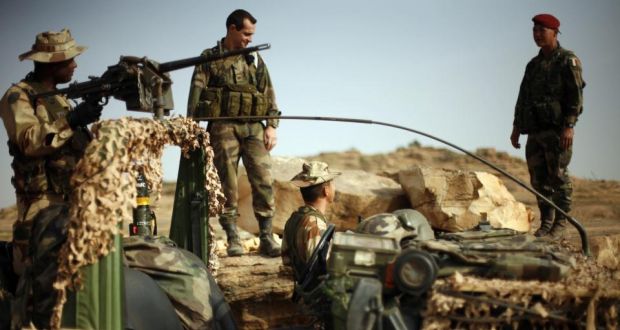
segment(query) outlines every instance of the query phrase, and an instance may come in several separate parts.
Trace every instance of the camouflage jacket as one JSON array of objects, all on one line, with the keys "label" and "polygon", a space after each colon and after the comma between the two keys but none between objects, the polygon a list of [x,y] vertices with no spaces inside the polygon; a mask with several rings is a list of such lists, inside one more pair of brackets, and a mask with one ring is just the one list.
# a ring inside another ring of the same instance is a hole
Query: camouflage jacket
[{"label": "camouflage jacket", "polygon": [[[197,117],[210,117],[248,115],[265,115],[276,116],[280,114],[275,99],[275,94],[266,65],[258,52],[248,56],[238,55],[196,66],[193,74],[188,101],[188,116]],[[224,52],[223,39],[214,47],[203,51],[202,55]],[[268,126],[277,127],[279,120],[272,119],[267,121]]]},{"label": "camouflage jacket", "polygon": [[308,260],[317,246],[323,233],[327,228],[327,222],[323,214],[311,206],[306,205],[301,207],[290,216],[285,225],[281,249],[282,260],[284,265],[292,266],[294,270],[296,280],[300,278],[300,274],[305,268]]},{"label": "camouflage jacket", "polygon": [[573,52],[562,48],[559,44],[550,56],[544,56],[542,51],[528,63],[520,88],[518,99],[515,109],[513,125],[523,134],[553,128],[560,128],[574,125],[583,108],[583,98],[582,93],[585,83],[582,79],[582,69],[580,60]]},{"label": "camouflage jacket", "polygon": [[30,220],[42,209],[50,205],[64,203],[69,191],[69,180],[72,172],[90,140],[90,133],[86,130],[71,130],[65,115],[73,110],[65,96],[58,95],[35,99],[30,96],[46,90],[29,75],[25,79],[9,88],[0,102],[0,112],[8,137],[9,151],[13,157],[12,167],[14,171],[12,182],[16,191],[19,221]]}]

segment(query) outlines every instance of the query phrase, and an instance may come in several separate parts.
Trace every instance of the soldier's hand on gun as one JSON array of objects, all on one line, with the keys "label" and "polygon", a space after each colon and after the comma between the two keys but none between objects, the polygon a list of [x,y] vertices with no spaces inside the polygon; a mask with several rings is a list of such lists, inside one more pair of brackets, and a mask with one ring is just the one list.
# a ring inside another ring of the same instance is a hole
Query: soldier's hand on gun
[{"label": "soldier's hand on gun", "polygon": [[71,128],[83,127],[96,121],[100,118],[103,108],[98,99],[92,98],[87,98],[85,101],[77,105],[74,109],[67,114],[67,119]]},{"label": "soldier's hand on gun", "polygon": [[520,133],[516,127],[513,127],[513,130],[510,137],[511,143],[514,148],[519,149],[521,145],[520,146],[519,139]]},{"label": "soldier's hand on gun", "polygon": [[275,128],[271,126],[267,126],[264,131],[264,141],[265,147],[267,151],[271,151],[276,145],[277,141],[277,135],[276,130]]},{"label": "soldier's hand on gun", "polygon": [[566,150],[572,146],[574,134],[574,130],[573,128],[567,127],[568,128],[564,128],[562,132],[561,137],[560,143],[562,150]]}]

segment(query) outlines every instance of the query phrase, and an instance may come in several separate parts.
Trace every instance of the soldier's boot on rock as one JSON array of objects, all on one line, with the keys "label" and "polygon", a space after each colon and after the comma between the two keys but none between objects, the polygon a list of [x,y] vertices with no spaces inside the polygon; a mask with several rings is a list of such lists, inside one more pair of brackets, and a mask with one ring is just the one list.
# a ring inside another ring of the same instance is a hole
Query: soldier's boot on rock
[{"label": "soldier's boot on rock", "polygon": [[228,244],[227,251],[228,256],[239,256],[243,255],[244,251],[242,246],[240,240],[237,228],[235,222],[231,221],[226,221],[220,218],[220,222],[223,228],[226,233],[227,239]]},{"label": "soldier's boot on rock", "polygon": [[272,217],[258,217],[259,227],[259,235],[260,241],[259,250],[259,254],[264,256],[271,257],[276,257],[280,256],[281,250],[280,246],[273,237],[272,228]]},{"label": "soldier's boot on rock", "polygon": [[562,237],[565,233],[567,228],[567,219],[563,216],[556,218],[555,223],[554,221],[553,225],[549,231],[549,235],[550,235],[554,238],[558,238]]},{"label": "soldier's boot on rock", "polygon": [[545,207],[540,207],[541,215],[541,224],[537,231],[533,235],[537,237],[542,237],[548,235],[552,227],[553,227],[554,221],[555,210],[548,206],[543,206]]}]

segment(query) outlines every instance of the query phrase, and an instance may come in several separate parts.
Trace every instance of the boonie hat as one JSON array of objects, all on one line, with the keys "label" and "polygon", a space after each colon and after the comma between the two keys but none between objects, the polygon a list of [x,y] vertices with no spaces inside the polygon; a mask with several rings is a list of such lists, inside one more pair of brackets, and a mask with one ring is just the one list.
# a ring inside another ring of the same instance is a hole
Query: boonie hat
[{"label": "boonie hat", "polygon": [[26,59],[38,62],[48,63],[59,62],[73,58],[82,53],[88,48],[84,46],[77,45],[69,30],[65,28],[59,32],[51,31],[42,32],[37,35],[31,50],[22,54],[18,57],[21,62]]},{"label": "boonie hat", "polygon": [[540,14],[533,17],[532,20],[536,25],[540,25],[547,28],[555,30],[558,30],[560,25],[560,21],[554,16],[550,14]]},{"label": "boonie hat", "polygon": [[333,172],[328,169],[328,165],[326,163],[318,161],[312,161],[303,164],[302,168],[302,172],[299,173],[292,178],[291,181],[295,186],[302,188],[320,184],[331,180],[341,174],[340,172]]}]

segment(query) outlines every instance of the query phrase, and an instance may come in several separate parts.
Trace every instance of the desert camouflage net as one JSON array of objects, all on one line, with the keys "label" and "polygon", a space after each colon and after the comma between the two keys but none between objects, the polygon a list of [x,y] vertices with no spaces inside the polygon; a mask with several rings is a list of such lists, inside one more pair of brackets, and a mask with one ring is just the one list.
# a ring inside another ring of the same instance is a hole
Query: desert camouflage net
[{"label": "desert camouflage net", "polygon": [[[423,329],[497,329],[507,327],[516,328],[596,328],[615,329],[619,327],[618,314],[620,306],[620,267],[616,264],[610,266],[592,258],[586,258],[578,253],[574,253],[576,261],[569,276],[559,282],[550,282],[486,279],[462,275],[458,273],[448,278],[437,281],[426,307]],[[599,252],[599,256],[611,252],[604,250]]]},{"label": "desert camouflage net", "polygon": [[132,221],[132,211],[136,204],[136,179],[138,170],[142,170],[153,191],[159,200],[162,184],[161,158],[164,146],[170,144],[180,146],[183,154],[187,156],[189,151],[201,146],[205,147],[206,179],[206,188],[209,193],[209,215],[214,216],[221,212],[225,200],[217,173],[213,164],[213,151],[210,146],[208,133],[191,119],[181,118],[160,121],[149,119],[122,118],[118,120],[109,120],[96,123],[92,128],[95,137],[88,147],[84,158],[79,162],[71,179],[71,184],[74,189],[71,198],[70,220],[67,241],[61,250],[58,276],[54,286],[60,292],[52,321],[52,325],[56,328],[60,325],[63,305],[66,300],[66,288],[78,288],[81,282],[79,269],[95,262],[109,253],[112,246],[113,236],[119,233],[119,223]]}]

